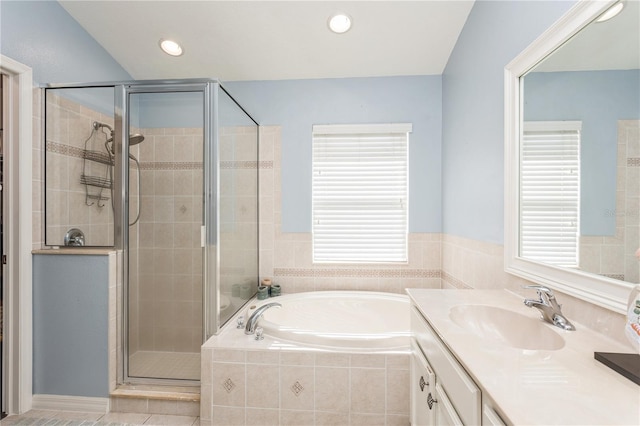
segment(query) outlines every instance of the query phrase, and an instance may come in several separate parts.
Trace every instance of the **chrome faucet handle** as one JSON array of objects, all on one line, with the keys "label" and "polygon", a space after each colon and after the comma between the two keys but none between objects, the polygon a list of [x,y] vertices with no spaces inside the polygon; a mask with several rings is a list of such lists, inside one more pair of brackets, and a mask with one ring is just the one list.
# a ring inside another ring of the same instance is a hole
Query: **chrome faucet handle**
[{"label": "chrome faucet handle", "polygon": [[258,326],[255,330],[255,340],[259,341],[264,339],[263,330],[263,328]]},{"label": "chrome faucet handle", "polygon": [[237,317],[237,324],[236,328],[238,329],[242,329],[245,327],[244,322],[244,316],[240,315],[241,316]]},{"label": "chrome faucet handle", "polygon": [[547,300],[551,300],[555,298],[553,291],[549,288],[545,286],[541,285],[527,285],[522,287],[525,289],[535,289],[541,301],[545,300],[544,299],[544,296],[546,296]]}]

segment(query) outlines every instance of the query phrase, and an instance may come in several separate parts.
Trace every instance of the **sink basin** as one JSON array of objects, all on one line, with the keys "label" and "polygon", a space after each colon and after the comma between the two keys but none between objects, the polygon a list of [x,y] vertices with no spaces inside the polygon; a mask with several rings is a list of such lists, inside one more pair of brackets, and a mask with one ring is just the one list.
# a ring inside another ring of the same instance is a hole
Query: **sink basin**
[{"label": "sink basin", "polygon": [[494,342],[498,342],[514,348],[532,350],[558,350],[565,346],[564,339],[557,333],[541,321],[509,310],[487,305],[459,305],[450,309],[450,319],[459,326],[479,337]]}]

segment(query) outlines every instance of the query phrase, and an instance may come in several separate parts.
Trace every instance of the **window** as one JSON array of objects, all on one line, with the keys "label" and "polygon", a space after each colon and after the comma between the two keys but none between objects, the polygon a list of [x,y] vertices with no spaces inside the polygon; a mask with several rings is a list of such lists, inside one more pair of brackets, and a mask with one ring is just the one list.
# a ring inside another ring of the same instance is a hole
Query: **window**
[{"label": "window", "polygon": [[407,262],[408,202],[408,135],[412,129],[411,124],[380,124],[376,125],[313,125],[313,176],[312,181],[313,258],[316,263]]},{"label": "window", "polygon": [[521,155],[520,222],[520,255],[524,258],[565,267],[577,267],[579,258],[580,174],[580,140],[581,122],[525,122]]}]

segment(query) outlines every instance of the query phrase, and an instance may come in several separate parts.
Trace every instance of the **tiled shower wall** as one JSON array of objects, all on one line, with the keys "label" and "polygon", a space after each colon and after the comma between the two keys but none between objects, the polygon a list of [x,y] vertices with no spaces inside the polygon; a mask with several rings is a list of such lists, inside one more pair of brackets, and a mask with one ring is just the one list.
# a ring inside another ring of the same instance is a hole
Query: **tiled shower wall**
[{"label": "tiled shower wall", "polygon": [[[130,275],[129,308],[130,330],[129,338],[130,354],[138,350],[153,351],[199,352],[202,339],[202,253],[200,242],[200,231],[202,222],[203,138],[202,128],[143,128],[135,130],[145,136],[145,140],[136,147],[141,169],[141,211],[139,223],[130,228],[130,263],[132,267]],[[132,194],[130,222],[134,221],[137,203]],[[135,177],[135,167],[131,161],[130,176]],[[134,191],[135,179],[131,185]]]},{"label": "tiled shower wall", "polygon": [[281,285],[283,292],[297,292],[321,290],[361,290],[403,293],[405,288],[440,288],[440,273],[441,258],[440,254],[441,234],[409,233],[409,262],[405,264],[380,264],[376,266],[359,264],[321,265],[312,263],[312,244],[311,233],[283,233],[281,229],[281,128],[277,126],[260,128],[260,276],[273,278],[276,283]]},{"label": "tiled shower wall", "polygon": [[616,235],[609,237],[581,236],[580,249],[580,267],[584,270],[624,281],[635,283],[640,283],[640,263],[634,255],[640,244],[640,120],[618,120],[616,210],[608,213],[616,217]]},{"label": "tiled shower wall", "polygon": [[[107,200],[99,201],[86,198],[86,190],[91,194],[97,194],[101,188],[83,185],[80,181],[84,165],[86,174],[102,178],[107,177],[108,169],[107,165],[83,159],[83,153],[85,148],[106,153],[104,146],[107,136],[100,130],[92,134],[92,122],[97,121],[113,126],[113,118],[85,107],[77,103],[51,93],[47,94],[46,137],[46,188],[49,199],[46,211],[46,227],[47,243],[51,245],[63,245],[64,234],[71,228],[78,228],[84,232],[86,245],[103,246],[113,246],[113,215],[110,190],[106,187],[101,193]],[[36,196],[41,197],[41,191],[36,192],[34,187],[34,211],[36,211]],[[36,163],[34,154],[34,174],[40,170],[40,165]],[[34,111],[41,112],[41,107],[34,105]],[[34,141],[42,131],[34,132]]]},{"label": "tiled shower wall", "polygon": [[[225,126],[221,128],[220,135],[219,161],[220,195],[219,211],[220,223],[219,235],[220,243],[219,251],[220,261],[220,292],[225,298],[221,303],[220,321],[224,323],[255,291],[258,260],[258,215],[257,208],[258,174],[257,151],[258,141],[258,126]],[[253,290],[243,292],[242,288]],[[221,308],[228,305],[226,309]]]}]

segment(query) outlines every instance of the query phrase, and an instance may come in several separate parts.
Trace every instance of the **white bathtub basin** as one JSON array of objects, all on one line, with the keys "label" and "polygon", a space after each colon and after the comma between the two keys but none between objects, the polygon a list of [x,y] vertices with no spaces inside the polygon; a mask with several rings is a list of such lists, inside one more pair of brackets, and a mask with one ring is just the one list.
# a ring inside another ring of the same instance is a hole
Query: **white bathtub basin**
[{"label": "white bathtub basin", "polygon": [[409,344],[409,298],[404,295],[377,292],[355,291],[327,291],[290,294],[261,301],[257,306],[267,303],[277,302],[282,304],[282,308],[272,308],[266,311],[259,323],[266,335],[289,341],[317,346],[364,349],[369,348],[384,349],[407,348]]}]

